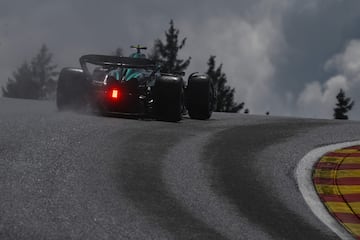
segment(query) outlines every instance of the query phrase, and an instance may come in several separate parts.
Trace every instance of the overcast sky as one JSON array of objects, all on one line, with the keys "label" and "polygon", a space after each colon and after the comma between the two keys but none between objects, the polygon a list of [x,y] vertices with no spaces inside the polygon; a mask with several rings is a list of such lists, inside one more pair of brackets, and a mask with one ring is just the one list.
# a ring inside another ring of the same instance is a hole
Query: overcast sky
[{"label": "overcast sky", "polygon": [[78,66],[78,59],[82,54],[95,53],[111,53],[118,47],[122,47],[126,54],[130,53],[129,45],[139,43],[151,47],[156,38],[164,39],[164,31],[168,29],[170,19],[174,19],[175,27],[180,28],[180,37],[187,37],[187,42],[180,55],[185,58],[191,55],[192,61],[187,73],[193,71],[206,72],[206,63],[210,55],[216,55],[217,64],[221,63],[230,83],[236,90],[236,101],[243,101],[251,113],[263,114],[267,111],[274,115],[332,118],[332,109],[335,103],[335,96],[341,87],[357,102],[349,117],[360,120],[360,0],[231,0],[227,1],[203,0],[186,0],[180,1],[166,0],[77,0],[63,0],[59,1],[43,0],[0,0],[0,85],[4,85],[15,69],[25,60],[29,60],[37,53],[42,43],[46,43],[54,56],[54,61],[60,68],[68,66]]}]

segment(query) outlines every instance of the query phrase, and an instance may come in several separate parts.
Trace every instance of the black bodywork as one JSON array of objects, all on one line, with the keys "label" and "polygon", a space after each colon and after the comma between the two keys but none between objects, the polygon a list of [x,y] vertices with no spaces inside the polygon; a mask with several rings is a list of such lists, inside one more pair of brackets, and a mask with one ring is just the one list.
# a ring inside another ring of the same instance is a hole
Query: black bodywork
[{"label": "black bodywork", "polygon": [[[57,93],[57,105],[59,110],[68,109],[77,109],[90,108],[94,111],[104,114],[111,113],[118,113],[152,117],[168,121],[179,121],[186,112],[189,112],[190,117],[197,119],[206,119],[210,118],[214,102],[214,89],[212,83],[206,75],[196,74],[190,75],[187,86],[184,81],[182,73],[161,73],[159,65],[153,61],[145,58],[139,58],[97,55],[85,55],[80,58],[81,69],[77,68],[63,68],[59,77]],[[95,69],[91,72],[88,65],[96,65]]]},{"label": "black bodywork", "polygon": [[[154,86],[150,86],[150,83],[154,81],[158,77],[156,63],[148,59],[112,56],[92,55],[85,55],[80,58],[81,67],[90,83],[91,83],[90,90],[89,102],[94,110],[98,110],[103,113],[110,112],[114,112],[141,115],[151,115],[153,107],[153,95],[152,91]],[[124,78],[125,72],[129,70],[142,70],[148,72],[148,76],[144,76],[125,80]],[[100,65],[101,67],[95,69],[91,74],[86,64]],[[117,79],[108,73],[113,72],[119,73],[119,79]],[[117,91],[115,96],[113,96],[114,91]]]}]

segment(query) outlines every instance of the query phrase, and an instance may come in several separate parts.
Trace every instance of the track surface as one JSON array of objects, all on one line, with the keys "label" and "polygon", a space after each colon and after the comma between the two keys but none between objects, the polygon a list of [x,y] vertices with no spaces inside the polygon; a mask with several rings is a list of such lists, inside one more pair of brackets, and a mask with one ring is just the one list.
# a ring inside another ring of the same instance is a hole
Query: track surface
[{"label": "track surface", "polygon": [[0,239],[338,239],[312,213],[302,198],[295,181],[294,170],[299,160],[308,152],[315,147],[338,142],[360,139],[360,124],[356,122],[345,122],[267,117],[236,114],[215,114],[210,121],[198,121],[186,119],[180,123],[174,123],[103,117],[72,113],[58,113],[53,103],[0,98]]}]

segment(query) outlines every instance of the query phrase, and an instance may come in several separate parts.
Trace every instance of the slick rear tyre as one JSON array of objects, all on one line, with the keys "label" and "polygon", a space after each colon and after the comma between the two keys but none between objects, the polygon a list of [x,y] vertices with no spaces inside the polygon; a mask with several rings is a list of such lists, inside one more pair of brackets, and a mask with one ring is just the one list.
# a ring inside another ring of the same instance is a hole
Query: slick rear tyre
[{"label": "slick rear tyre", "polygon": [[155,114],[157,119],[162,121],[177,122],[182,119],[182,115],[184,108],[184,87],[182,79],[177,77],[162,77],[157,80],[154,89],[155,110]]},{"label": "slick rear tyre", "polygon": [[210,118],[212,114],[215,101],[214,89],[213,85],[211,81],[207,76],[203,75],[195,75],[189,77],[188,85],[186,91],[187,108],[190,118],[195,119],[202,120],[206,120]]},{"label": "slick rear tyre", "polygon": [[89,84],[87,80],[85,75],[81,69],[71,68],[65,68],[61,70],[58,81],[57,88],[56,97],[56,101],[57,107],[59,111],[68,110],[83,110],[86,106],[88,102]]}]

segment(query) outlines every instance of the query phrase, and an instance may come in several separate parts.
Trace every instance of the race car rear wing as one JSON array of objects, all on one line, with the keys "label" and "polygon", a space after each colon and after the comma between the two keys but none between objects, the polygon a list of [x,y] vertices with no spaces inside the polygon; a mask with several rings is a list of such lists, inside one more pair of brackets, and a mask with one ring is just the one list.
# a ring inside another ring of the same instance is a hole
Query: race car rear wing
[{"label": "race car rear wing", "polygon": [[156,65],[154,61],[148,59],[142,58],[121,57],[117,56],[97,55],[91,54],[89,55],[85,55],[81,56],[79,60],[80,62],[81,67],[86,74],[90,75],[90,73],[87,67],[88,62],[90,64],[98,65],[106,67],[119,67],[132,68],[136,68],[155,69]]}]

